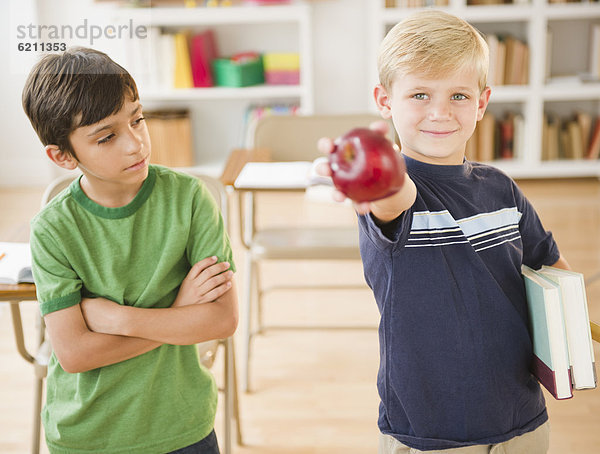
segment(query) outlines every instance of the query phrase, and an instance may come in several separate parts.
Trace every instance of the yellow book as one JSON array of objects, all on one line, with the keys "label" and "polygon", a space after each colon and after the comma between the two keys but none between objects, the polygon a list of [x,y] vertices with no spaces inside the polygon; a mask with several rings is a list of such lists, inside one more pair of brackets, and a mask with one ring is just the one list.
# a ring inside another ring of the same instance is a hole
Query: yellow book
[{"label": "yellow book", "polygon": [[298,70],[300,67],[300,55],[297,53],[265,53],[263,56],[263,63],[265,70]]},{"label": "yellow book", "polygon": [[187,34],[183,33],[177,33],[174,38],[175,44],[175,56],[174,79],[174,88],[193,88],[193,83],[191,65],[190,60]]}]

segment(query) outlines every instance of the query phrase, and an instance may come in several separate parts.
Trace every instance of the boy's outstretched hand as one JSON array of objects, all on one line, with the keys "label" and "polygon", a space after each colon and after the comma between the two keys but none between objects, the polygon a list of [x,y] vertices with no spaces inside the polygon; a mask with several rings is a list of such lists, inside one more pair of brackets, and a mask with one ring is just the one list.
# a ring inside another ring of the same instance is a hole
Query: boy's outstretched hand
[{"label": "boy's outstretched hand", "polygon": [[183,280],[177,296],[171,307],[178,307],[193,304],[200,304],[214,301],[228,291],[232,285],[233,272],[229,270],[230,264],[227,262],[217,262],[217,258],[213,256],[204,259],[193,265],[185,279]]},{"label": "boy's outstretched hand", "polygon": [[[317,144],[318,150],[328,156],[334,149],[334,142],[332,138],[325,137],[320,139]],[[385,136],[389,131],[388,123],[382,120],[374,122],[369,125],[369,129],[380,133]],[[359,214],[363,215],[372,211],[371,202],[359,202],[353,201],[354,208]],[[331,175],[331,170],[327,161],[324,160],[316,166],[315,170],[318,175],[330,177]],[[342,202],[347,198],[343,193],[337,190],[334,190],[333,195],[335,201]]]}]

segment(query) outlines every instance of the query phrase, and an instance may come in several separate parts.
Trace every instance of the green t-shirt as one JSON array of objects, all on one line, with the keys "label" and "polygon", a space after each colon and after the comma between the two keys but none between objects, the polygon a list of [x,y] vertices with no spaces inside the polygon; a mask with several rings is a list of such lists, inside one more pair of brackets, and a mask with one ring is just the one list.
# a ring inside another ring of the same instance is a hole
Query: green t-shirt
[{"label": "green t-shirt", "polygon": [[[31,242],[34,278],[43,315],[78,304],[82,297],[104,297],[121,304],[147,308],[164,308],[172,305],[182,281],[193,263],[212,255],[233,265],[231,248],[220,213],[207,188],[195,178],[157,166],[150,166],[149,175],[132,202],[121,208],[105,208],[90,200],[82,191],[78,180],[51,201],[31,222]],[[216,408],[217,390],[212,374],[199,364],[195,346],[162,345],[152,351],[122,362],[82,373],[66,374],[53,354],[48,367],[47,400],[42,415],[48,445],[51,453],[163,453],[187,446],[207,436],[213,428]]]}]

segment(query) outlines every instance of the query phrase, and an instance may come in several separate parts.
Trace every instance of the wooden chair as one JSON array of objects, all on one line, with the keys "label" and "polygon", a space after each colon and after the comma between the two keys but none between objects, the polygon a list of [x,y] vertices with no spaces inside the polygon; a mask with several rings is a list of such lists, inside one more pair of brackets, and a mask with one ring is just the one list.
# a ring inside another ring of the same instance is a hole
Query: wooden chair
[{"label": "wooden chair", "polygon": [[[312,227],[301,227],[293,226],[256,228],[254,191],[240,190],[240,230],[243,243],[247,251],[246,258],[246,273],[243,302],[244,313],[243,354],[245,378],[244,388],[247,392],[250,388],[250,372],[251,344],[253,336],[268,329],[263,322],[262,297],[269,289],[261,287],[259,276],[259,265],[261,261],[270,260],[360,260],[358,241],[358,230],[356,226]],[[382,119],[375,114],[357,114],[355,115],[328,115],[294,116],[274,115],[261,118],[256,125],[253,137],[253,148],[259,154],[268,156],[270,161],[311,161],[321,156],[316,145],[319,138],[324,137],[334,138],[356,127],[366,127],[374,121]],[[318,288],[365,287],[364,283],[350,286],[318,286]],[[252,327],[255,310],[257,321],[257,328]],[[316,288],[314,284],[309,283],[301,288]],[[278,285],[277,289],[287,288]]]},{"label": "wooden chair", "polygon": [[[237,377],[233,336],[229,338],[205,342],[197,345],[201,364],[208,368],[213,366],[219,347],[224,350],[224,386],[220,389],[224,394],[224,454],[229,454],[233,451],[231,447],[232,433],[231,421],[235,418],[237,443],[243,445],[239,407]],[[47,368],[52,349],[49,341],[45,336],[45,327],[43,319],[40,315],[36,322],[37,326],[39,350],[32,360],[35,375],[33,428],[32,443],[32,453],[38,453],[40,444],[42,397],[43,393],[43,381],[47,375]],[[201,180],[210,191],[221,211],[226,227],[228,224],[228,204],[227,195],[221,182],[215,178],[189,171],[191,175]],[[69,174],[58,178],[49,184],[43,194],[41,203],[43,207],[57,195],[71,184],[78,175]],[[18,327],[23,326],[19,322]]]}]

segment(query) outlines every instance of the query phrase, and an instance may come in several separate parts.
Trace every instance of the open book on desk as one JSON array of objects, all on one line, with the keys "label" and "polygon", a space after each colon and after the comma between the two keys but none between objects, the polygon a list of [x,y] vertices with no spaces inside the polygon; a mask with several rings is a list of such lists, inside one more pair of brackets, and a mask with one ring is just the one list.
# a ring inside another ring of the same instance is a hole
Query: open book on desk
[{"label": "open book on desk", "polygon": [[31,268],[31,255],[29,243],[5,242],[0,242],[0,284],[34,283]]}]

